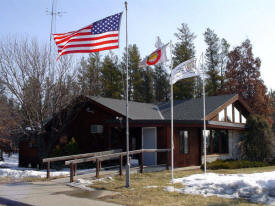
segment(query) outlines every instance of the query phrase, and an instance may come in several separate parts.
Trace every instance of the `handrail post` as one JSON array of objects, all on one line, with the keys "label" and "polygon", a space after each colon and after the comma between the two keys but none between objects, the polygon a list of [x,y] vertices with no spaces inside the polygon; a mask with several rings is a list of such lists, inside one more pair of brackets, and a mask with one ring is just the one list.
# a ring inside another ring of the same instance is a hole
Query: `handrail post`
[{"label": "handrail post", "polygon": [[99,176],[99,161],[100,160],[96,159],[96,177],[98,180]]},{"label": "handrail post", "polygon": [[77,164],[74,164],[74,169],[73,167],[74,171],[74,176],[78,175],[77,174]]},{"label": "handrail post", "polygon": [[169,154],[169,150],[167,150],[167,160],[166,169],[169,170],[169,156],[170,158]]},{"label": "handrail post", "polygon": [[143,173],[143,151],[141,151],[140,156],[140,173]]},{"label": "handrail post", "polygon": [[121,153],[120,158],[120,170],[119,173],[121,177],[123,174],[122,168],[123,166],[123,156]]},{"label": "handrail post", "polygon": [[74,176],[73,172],[73,168],[74,166],[72,162],[70,165],[70,182],[73,182],[74,180],[73,176]]},{"label": "handrail post", "polygon": [[50,177],[50,161],[48,161],[47,164],[47,179],[51,178]]}]

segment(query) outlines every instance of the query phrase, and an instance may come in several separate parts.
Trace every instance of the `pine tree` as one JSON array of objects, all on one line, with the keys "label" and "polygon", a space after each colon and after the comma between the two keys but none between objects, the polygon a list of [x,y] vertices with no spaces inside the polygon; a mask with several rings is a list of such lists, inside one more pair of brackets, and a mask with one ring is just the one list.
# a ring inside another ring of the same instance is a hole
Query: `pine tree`
[{"label": "pine tree", "polygon": [[110,54],[106,56],[105,57],[102,64],[101,77],[102,89],[102,93],[100,94],[104,97],[106,97],[120,99],[123,97],[123,89],[122,74],[118,66],[118,58],[110,52]]},{"label": "pine tree", "polygon": [[260,70],[261,62],[259,58],[254,58],[252,50],[252,46],[249,39],[247,39],[239,46],[229,53],[228,60],[225,73],[226,81],[224,87],[226,93],[237,93],[241,95],[246,101],[250,106],[256,114],[260,115],[270,122],[272,122],[271,117],[272,111],[271,102],[271,98],[267,94],[267,90],[261,78]]},{"label": "pine tree", "polygon": [[205,53],[206,59],[206,72],[207,76],[205,88],[206,92],[207,95],[212,96],[217,95],[220,87],[220,82],[221,78],[220,77],[219,66],[220,58],[219,54],[220,46],[219,41],[220,41],[218,37],[214,32],[214,31],[208,28],[204,34],[205,41],[207,45],[206,54]]},{"label": "pine tree", "polygon": [[222,93],[224,92],[224,88],[225,74],[226,66],[228,59],[229,50],[230,46],[228,42],[223,38],[222,37],[221,44],[221,49],[219,57],[220,71],[220,81],[221,79],[220,86],[220,93]]},{"label": "pine tree", "polygon": [[[173,68],[174,68],[179,64],[195,56],[195,47],[193,42],[196,37],[194,33],[191,32],[187,24],[183,23],[179,29],[178,27],[178,33],[174,34],[176,35],[178,41],[175,45],[173,52],[174,57],[173,58],[173,63],[174,61]],[[174,99],[179,99],[192,98],[194,97],[195,87],[195,77],[181,80],[174,84]]]},{"label": "pine tree", "polygon": [[166,71],[164,70],[162,66],[155,66],[154,70],[153,68],[154,74],[153,72],[154,86],[154,93],[155,101],[158,102],[164,102],[169,100],[169,93],[170,87],[168,75]]},{"label": "pine tree", "polygon": [[271,105],[273,109],[272,116],[272,122],[273,120],[272,126],[272,130],[274,134],[275,132],[275,91],[273,90],[272,89],[269,93],[269,95],[271,99]]},{"label": "pine tree", "polygon": [[[142,94],[142,82],[143,84],[142,77],[142,68],[138,67],[140,60],[140,56],[137,45],[133,44],[134,45],[129,45],[128,50],[128,72],[129,78],[128,83],[129,93],[129,100],[140,101],[144,100],[143,99]],[[124,80],[126,81],[126,51],[125,51],[122,58],[121,66],[123,73]],[[126,82],[124,82],[124,87],[126,86]]]},{"label": "pine tree", "polygon": [[101,91],[100,72],[102,65],[101,58],[99,53],[91,53],[87,59],[83,58],[81,59],[78,77],[78,85],[79,83],[81,89],[80,93],[84,95],[86,95],[95,96],[100,95]]},{"label": "pine tree", "polygon": [[150,103],[154,102],[153,85],[154,76],[153,75],[153,70],[152,72],[151,68],[145,68],[145,70],[143,70],[142,75],[141,94],[142,92],[142,102]]}]

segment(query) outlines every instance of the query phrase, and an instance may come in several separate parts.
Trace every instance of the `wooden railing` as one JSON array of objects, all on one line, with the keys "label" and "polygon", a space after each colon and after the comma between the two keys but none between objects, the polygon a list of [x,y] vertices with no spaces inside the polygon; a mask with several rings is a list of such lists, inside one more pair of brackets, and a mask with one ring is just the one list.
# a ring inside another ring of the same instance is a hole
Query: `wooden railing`
[{"label": "wooden railing", "polygon": [[[80,154],[76,155],[62,156],[49,158],[45,158],[41,161],[43,161],[43,163],[47,163],[47,178],[51,177],[50,176],[50,162],[63,161],[71,160],[75,160],[83,158],[98,156],[112,154],[118,153],[122,151],[122,149],[117,149],[115,150],[111,150],[99,152],[89,153]],[[73,170],[74,176],[76,173],[77,168],[77,164],[75,164]]]},{"label": "wooden railing", "polygon": [[[83,158],[72,160],[65,161],[65,165],[70,165],[70,182],[72,182],[74,181],[73,177],[75,176],[77,166],[76,165],[80,163],[91,162],[96,162],[96,178],[99,178],[100,166],[102,161],[104,161],[114,159],[120,159],[120,165],[119,174],[122,175],[123,157],[127,155],[127,152],[118,152],[120,153],[106,154],[100,155],[91,157]],[[129,151],[129,155],[140,154],[139,158],[140,162],[139,167],[140,165],[140,172],[143,173],[143,167],[144,169],[143,160],[143,153],[146,152],[167,152],[167,162],[166,167],[168,170],[169,166],[169,152],[172,150],[168,149],[139,149],[141,150],[137,150]]]}]

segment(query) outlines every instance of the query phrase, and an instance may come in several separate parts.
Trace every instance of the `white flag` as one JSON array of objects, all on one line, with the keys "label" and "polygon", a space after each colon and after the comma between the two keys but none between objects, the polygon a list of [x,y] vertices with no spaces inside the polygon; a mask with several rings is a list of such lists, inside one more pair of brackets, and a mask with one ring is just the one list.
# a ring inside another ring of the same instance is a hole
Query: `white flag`
[{"label": "white flag", "polygon": [[169,45],[167,44],[165,45],[164,45],[159,48],[153,52],[148,56],[141,61],[139,65],[139,67],[144,67],[154,65],[156,65],[161,63],[165,63],[167,60],[166,51],[166,47]]},{"label": "white flag", "polygon": [[199,70],[196,66],[196,58],[192,58],[182,63],[177,66],[172,70],[171,81],[172,84],[176,83],[179,80],[196,76],[198,76],[200,75],[200,71]]}]

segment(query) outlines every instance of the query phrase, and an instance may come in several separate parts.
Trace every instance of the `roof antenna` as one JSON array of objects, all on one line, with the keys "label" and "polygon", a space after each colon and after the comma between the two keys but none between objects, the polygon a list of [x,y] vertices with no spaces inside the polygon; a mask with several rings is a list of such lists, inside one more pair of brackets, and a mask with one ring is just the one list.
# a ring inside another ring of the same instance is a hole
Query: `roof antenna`
[{"label": "roof antenna", "polygon": [[56,26],[56,16],[57,16],[61,17],[62,15],[66,13],[67,12],[57,11],[56,10],[57,0],[51,0],[51,9],[50,11],[47,7],[46,9],[46,13],[47,15],[51,15],[51,22],[50,39],[50,53],[49,53],[51,56],[52,37],[53,32],[55,32]]}]

